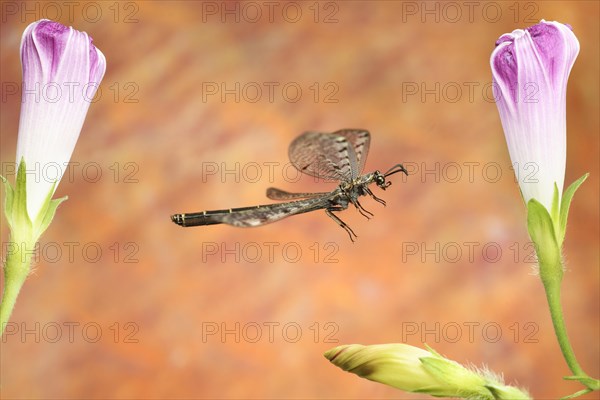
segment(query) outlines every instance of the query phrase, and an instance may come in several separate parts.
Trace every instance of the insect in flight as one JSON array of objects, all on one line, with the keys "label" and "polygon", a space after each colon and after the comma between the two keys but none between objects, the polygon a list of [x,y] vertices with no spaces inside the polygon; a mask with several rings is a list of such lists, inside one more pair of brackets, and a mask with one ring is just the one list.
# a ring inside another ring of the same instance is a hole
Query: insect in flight
[{"label": "insect in flight", "polygon": [[368,186],[373,183],[384,190],[392,184],[385,178],[399,172],[408,174],[405,168],[400,164],[395,165],[385,173],[378,171],[361,175],[370,145],[370,135],[368,131],[356,129],[343,129],[333,133],[305,132],[294,140],[289,146],[289,159],[296,169],[311,176],[324,179],[339,181],[339,186],[331,192],[309,193],[291,193],[275,188],[268,188],[266,194],[269,199],[287,202],[248,207],[190,213],[176,214],[170,216],[173,222],[183,227],[219,224],[226,224],[238,227],[254,227],[281,220],[286,217],[322,209],[331,218],[348,233],[352,242],[356,236],[353,230],[333,213],[345,210],[352,203],[362,215],[369,219],[373,214],[365,209],[358,200],[360,196],[369,195],[376,201],[385,206],[386,202],[374,195]]}]

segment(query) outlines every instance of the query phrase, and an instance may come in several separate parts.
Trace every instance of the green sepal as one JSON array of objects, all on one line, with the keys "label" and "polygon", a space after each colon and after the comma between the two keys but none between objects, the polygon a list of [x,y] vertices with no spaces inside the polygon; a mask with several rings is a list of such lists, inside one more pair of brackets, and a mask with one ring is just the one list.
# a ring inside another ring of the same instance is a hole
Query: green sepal
[{"label": "green sepal", "polygon": [[456,362],[442,357],[436,354],[432,357],[425,357],[419,358],[425,370],[438,380],[445,383],[448,388],[446,391],[434,392],[424,390],[419,391],[435,396],[442,397],[457,397],[466,398],[493,399],[491,392],[485,388],[485,379],[480,376],[476,373],[468,369]]},{"label": "green sepal", "polygon": [[570,204],[574,195],[577,190],[586,179],[590,175],[587,173],[581,177],[570,185],[563,194],[560,207],[559,228],[559,244],[562,245],[566,232],[566,227]]},{"label": "green sepal", "polygon": [[558,187],[555,181],[554,186],[553,199],[551,208],[550,213],[551,216],[553,221],[558,222],[559,216],[559,207],[560,201]]},{"label": "green sepal", "polygon": [[51,199],[57,182],[53,184],[46,197],[34,222],[32,222],[27,209],[27,181],[26,164],[23,158],[21,160],[17,172],[14,189],[5,177],[1,177],[4,183],[6,195],[5,206],[5,215],[7,220],[14,240],[35,244],[39,238],[52,221],[58,207],[67,197],[56,199]]},{"label": "green sepal", "polygon": [[4,213],[9,226],[12,230],[13,223],[12,225],[12,212],[11,212],[13,204],[14,194],[14,190],[13,188],[6,178],[0,175],[0,177],[4,183],[5,193],[5,198]]},{"label": "green sepal", "polygon": [[[550,213],[551,218],[553,222],[555,235],[560,233],[559,218],[560,210],[560,206],[561,200],[557,183],[555,181],[554,185],[553,198]],[[560,248],[562,248],[562,241],[559,241],[557,235],[557,242]]]},{"label": "green sepal", "polygon": [[39,224],[36,220],[36,226],[37,230],[35,234],[38,239],[47,228],[52,221],[59,205],[63,202],[68,199],[68,195],[57,199],[50,199],[53,191],[49,191],[49,200],[47,204],[45,212],[39,214],[38,218]]},{"label": "green sepal", "polygon": [[494,395],[494,399],[501,400],[531,400],[531,398],[527,392],[521,389],[514,387],[505,385],[495,384],[488,384],[484,386]]},{"label": "green sepal", "polygon": [[[432,357],[425,357],[419,358],[425,369],[430,373],[438,378],[444,379],[444,381],[447,376],[454,375],[457,371],[459,376],[463,374],[467,370],[461,365],[445,358],[440,358],[437,356]],[[470,370],[468,375],[471,375]],[[451,374],[450,372],[454,372]]]},{"label": "green sepal", "polygon": [[425,343],[424,346],[426,350],[433,354],[433,355],[438,357],[443,358],[443,356],[436,351],[431,347]]},{"label": "green sepal", "polygon": [[55,214],[57,207],[64,201],[68,199],[67,196],[57,199],[52,199],[56,185],[55,181],[50,189],[37,217],[34,225],[36,228],[35,236],[39,238],[47,228],[51,222]]},{"label": "green sepal", "polygon": [[562,281],[563,272],[562,268],[560,247],[557,241],[553,221],[548,211],[540,202],[535,199],[531,199],[527,204],[528,213],[527,214],[527,222],[529,234],[534,243],[540,269],[540,276],[544,284],[554,279],[558,282]]},{"label": "green sepal", "polygon": [[11,208],[8,212],[10,213],[11,231],[15,237],[29,241],[32,239],[32,223],[27,211],[27,196],[26,191],[27,187],[26,166],[24,159],[21,159],[17,172],[13,199]]}]

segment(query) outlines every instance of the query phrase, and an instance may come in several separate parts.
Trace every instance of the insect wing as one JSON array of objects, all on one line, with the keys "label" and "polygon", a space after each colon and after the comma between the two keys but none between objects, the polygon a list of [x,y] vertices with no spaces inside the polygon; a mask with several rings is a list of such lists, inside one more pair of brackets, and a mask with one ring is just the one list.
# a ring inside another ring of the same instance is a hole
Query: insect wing
[{"label": "insect wing", "polygon": [[284,203],[265,205],[237,211],[234,209],[232,213],[225,214],[219,218],[221,222],[227,224],[238,227],[253,227],[275,222],[290,216],[319,209],[324,208],[327,202],[326,198],[315,198]]},{"label": "insect wing", "polygon": [[331,133],[311,132],[306,132],[297,138],[290,144],[289,151],[289,157],[292,164],[300,171],[311,176],[328,180],[343,181],[351,181],[355,176],[352,172],[357,169],[357,159],[353,144],[349,142],[345,136]]},{"label": "insect wing", "polygon": [[367,130],[351,129],[343,129],[333,133],[337,135],[344,136],[353,147],[356,157],[356,168],[352,172],[353,176],[355,177],[361,174],[364,169],[370,145],[370,134]]},{"label": "insect wing", "polygon": [[325,196],[330,193],[325,192],[303,193],[292,193],[275,188],[272,187],[267,189],[266,195],[269,199],[273,200],[282,201],[286,201],[302,199],[307,199]]}]

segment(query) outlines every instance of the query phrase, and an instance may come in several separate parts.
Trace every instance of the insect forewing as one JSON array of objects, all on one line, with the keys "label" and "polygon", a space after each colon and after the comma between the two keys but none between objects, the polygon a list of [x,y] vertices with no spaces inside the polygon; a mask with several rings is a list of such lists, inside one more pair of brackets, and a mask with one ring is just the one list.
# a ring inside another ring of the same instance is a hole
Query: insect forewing
[{"label": "insect forewing", "polygon": [[361,174],[364,169],[364,167],[368,153],[370,144],[370,134],[367,130],[351,129],[342,129],[333,133],[342,136],[344,136],[353,147],[356,157],[356,168],[353,172],[353,176],[356,177]]},{"label": "insect forewing", "polygon": [[[294,140],[289,147],[289,157],[291,162],[299,171],[315,177],[331,180],[342,181],[350,181],[357,176],[358,162],[354,144],[347,137],[358,140],[358,134],[350,133],[354,130],[344,130],[345,134],[313,132],[306,132]],[[364,139],[361,139],[361,157],[364,152]]]}]

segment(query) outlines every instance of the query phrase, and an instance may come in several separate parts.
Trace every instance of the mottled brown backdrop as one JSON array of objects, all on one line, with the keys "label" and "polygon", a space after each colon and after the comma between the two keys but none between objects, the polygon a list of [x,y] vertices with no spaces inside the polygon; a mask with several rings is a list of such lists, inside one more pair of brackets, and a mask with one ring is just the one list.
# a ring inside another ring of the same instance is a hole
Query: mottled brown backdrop
[{"label": "mottled brown backdrop", "polygon": [[[91,107],[73,157],[73,174],[62,181],[56,194],[69,196],[42,240],[37,264],[20,295],[9,334],[1,342],[1,392],[3,398],[339,398],[418,398],[343,372],[325,360],[322,353],[336,344],[405,342],[422,347],[423,341],[456,361],[485,366],[530,389],[535,398],[557,398],[577,391],[581,385],[561,380],[569,373],[555,339],[541,283],[531,272],[534,264],[525,224],[525,209],[512,173],[498,113],[491,97],[489,56],[499,35],[547,19],[571,24],[582,45],[573,69],[568,88],[568,184],[589,170],[591,176],[574,198],[565,247],[564,306],[569,333],[580,362],[591,375],[599,376],[599,4],[595,2],[292,2],[1,2],[2,164],[5,175],[15,158],[20,98],[13,87],[20,82],[19,43],[24,28],[38,18],[49,17],[89,33],[107,58],[107,72],[96,102]],[[370,129],[373,141],[365,170],[385,169],[401,161],[411,169],[410,177],[394,176],[389,191],[373,190],[389,203],[386,208],[366,198],[362,204],[376,215],[369,222],[352,208],[340,215],[360,236],[355,244],[322,211],[247,230],[221,226],[182,229],[169,221],[170,213],[265,204],[265,188],[273,185],[290,191],[331,190],[335,185],[298,177],[287,163],[287,145],[304,130],[331,131],[347,127]],[[2,240],[5,253],[8,231],[2,218]]]}]

